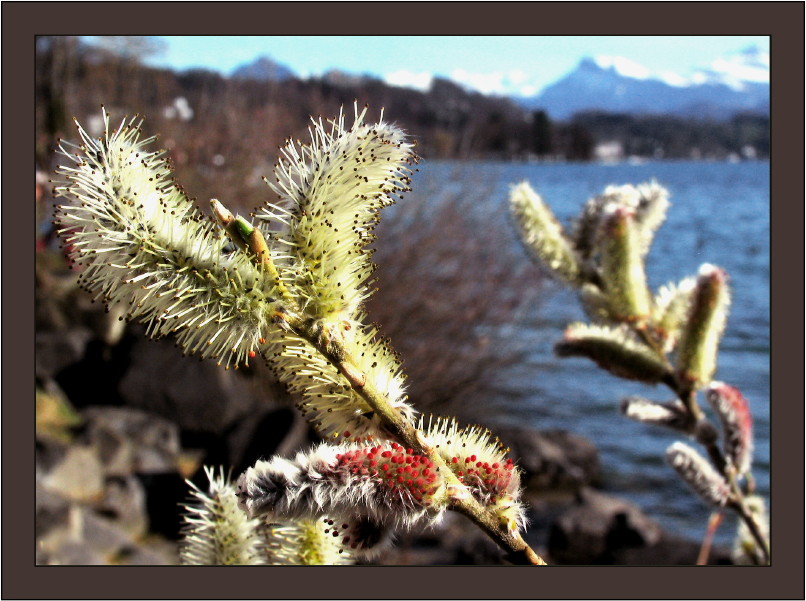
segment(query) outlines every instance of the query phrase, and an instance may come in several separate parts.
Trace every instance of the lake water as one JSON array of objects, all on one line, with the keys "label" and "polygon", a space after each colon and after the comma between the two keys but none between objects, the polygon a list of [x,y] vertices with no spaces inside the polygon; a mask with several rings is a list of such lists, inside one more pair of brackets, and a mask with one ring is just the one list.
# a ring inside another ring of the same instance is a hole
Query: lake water
[{"label": "lake water", "polygon": [[[577,214],[586,199],[601,192],[608,184],[635,184],[655,179],[670,191],[672,204],[665,223],[658,232],[647,262],[651,288],[695,274],[702,263],[713,263],[728,270],[733,294],[730,316],[722,343],[716,378],[738,387],[749,401],[754,418],[755,437],[754,472],[760,493],[769,500],[770,327],[770,237],[769,164],[765,162],[722,163],[712,162],[649,162],[641,164],[518,164],[485,162],[467,163],[424,161],[414,179],[415,194],[438,190],[443,198],[467,192],[468,187],[484,191],[478,210],[483,219],[508,219],[504,205],[510,184],[527,179],[565,224]],[[711,510],[692,495],[663,459],[664,451],[678,436],[673,432],[640,424],[619,416],[618,400],[633,393],[657,400],[672,400],[666,389],[626,382],[601,371],[584,359],[557,359],[552,350],[567,323],[585,319],[573,293],[557,285],[548,285],[541,296],[540,312],[522,331],[534,346],[527,363],[518,367],[508,378],[523,396],[512,416],[539,428],[564,428],[590,438],[600,450],[606,491],[631,500],[670,531],[694,539],[701,539]],[[735,522],[729,518],[720,528],[716,541],[729,545],[735,531]]]}]

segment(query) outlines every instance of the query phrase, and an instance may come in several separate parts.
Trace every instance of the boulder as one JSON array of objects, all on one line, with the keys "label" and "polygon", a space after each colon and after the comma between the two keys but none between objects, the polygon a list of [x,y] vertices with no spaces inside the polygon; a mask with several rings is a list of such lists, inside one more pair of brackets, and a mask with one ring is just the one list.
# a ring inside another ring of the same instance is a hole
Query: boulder
[{"label": "boulder", "polygon": [[523,472],[522,480],[527,492],[541,494],[551,491],[575,491],[584,486],[598,482],[601,474],[600,462],[597,449],[590,441],[583,437],[563,430],[547,430],[541,431],[511,426],[503,426],[493,430],[503,443],[510,448],[510,454]]},{"label": "boulder", "polygon": [[[548,539],[548,561],[553,564],[580,565],[692,565],[696,563],[699,547],[699,542],[682,540],[667,533],[636,506],[626,501],[586,488],[579,491],[575,503],[561,514],[552,525]],[[713,549],[708,563],[729,563],[729,553],[720,549]]]}]

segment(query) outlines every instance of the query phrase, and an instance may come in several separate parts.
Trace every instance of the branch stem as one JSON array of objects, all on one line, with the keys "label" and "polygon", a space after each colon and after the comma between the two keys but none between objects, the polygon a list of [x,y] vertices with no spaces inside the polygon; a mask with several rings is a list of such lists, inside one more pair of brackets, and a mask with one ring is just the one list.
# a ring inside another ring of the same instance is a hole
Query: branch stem
[{"label": "branch stem", "polygon": [[349,351],[341,341],[331,341],[331,350],[327,349],[315,335],[306,328],[303,320],[294,320],[290,325],[295,332],[309,342],[339,370],[352,387],[380,418],[387,432],[401,443],[432,461],[450,490],[463,492],[451,496],[450,505],[452,509],[467,516],[507,553],[508,560],[515,564],[528,565],[547,565],[544,560],[528,546],[517,531],[513,532],[500,522],[497,516],[476,500],[452,471],[443,458],[428,442],[423,435],[407,418],[392,407],[386,395],[375,386],[374,382],[357,369]]}]

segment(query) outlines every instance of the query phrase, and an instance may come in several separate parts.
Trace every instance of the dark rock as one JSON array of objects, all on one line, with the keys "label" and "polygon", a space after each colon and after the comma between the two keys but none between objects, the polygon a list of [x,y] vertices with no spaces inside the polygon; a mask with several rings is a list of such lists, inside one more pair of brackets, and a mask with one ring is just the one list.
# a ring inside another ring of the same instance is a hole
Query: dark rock
[{"label": "dark rock", "polygon": [[54,376],[68,366],[81,360],[84,355],[87,344],[92,337],[92,332],[86,327],[74,327],[65,331],[37,331],[35,335],[35,371],[37,378],[44,381]]},{"label": "dark rock", "polygon": [[523,471],[522,481],[528,491],[541,494],[547,491],[573,491],[598,481],[601,473],[600,461],[596,447],[584,437],[561,430],[538,431],[525,428],[503,426],[495,428],[495,432],[503,443],[510,448],[510,454]]},{"label": "dark rock", "polygon": [[125,404],[158,414],[175,422],[181,429],[220,434],[238,420],[252,414],[261,403],[261,399],[252,388],[247,380],[234,370],[225,370],[212,361],[201,361],[186,357],[169,342],[162,340],[154,342],[144,339],[134,340],[130,363],[120,383],[119,392]]},{"label": "dark rock", "polygon": [[456,513],[448,512],[439,525],[422,531],[409,533],[397,533],[394,545],[386,549],[372,562],[381,565],[425,565],[429,566],[442,565],[508,565],[503,552],[492,540],[473,523]]},{"label": "dark rock", "polygon": [[148,529],[148,521],[146,513],[145,492],[139,480],[134,476],[108,478],[106,482],[103,499],[97,506],[98,513],[115,521],[117,525],[135,538],[146,534]]},{"label": "dark rock", "polygon": [[[664,532],[659,525],[644,514],[633,504],[587,488],[579,492],[576,503],[561,514],[552,526],[548,540],[549,563],[581,565],[692,565],[696,563],[699,546],[698,542],[681,540]],[[727,552],[716,549],[712,554],[710,563],[728,563]]]},{"label": "dark rock", "polygon": [[178,539],[182,520],[182,513],[179,507],[188,501],[190,494],[188,486],[183,477],[175,471],[168,473],[162,473],[138,474],[138,478],[145,492],[147,513],[150,532],[160,535],[172,540]]},{"label": "dark rock", "polygon": [[70,502],[62,496],[50,491],[39,485],[36,486],[35,506],[35,534],[38,541],[40,539],[53,529],[65,523],[67,520],[69,510]]},{"label": "dark rock", "polygon": [[117,407],[90,407],[81,412],[87,421],[85,436],[88,443],[97,449],[107,475],[126,476],[136,473],[158,473],[175,471],[180,450],[179,433],[176,425],[161,417],[136,409]]}]

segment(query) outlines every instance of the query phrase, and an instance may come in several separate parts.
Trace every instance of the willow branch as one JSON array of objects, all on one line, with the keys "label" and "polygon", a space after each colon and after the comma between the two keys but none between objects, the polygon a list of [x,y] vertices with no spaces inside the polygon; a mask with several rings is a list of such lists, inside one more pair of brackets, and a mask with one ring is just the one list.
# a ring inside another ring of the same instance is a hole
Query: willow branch
[{"label": "willow branch", "polygon": [[332,341],[330,350],[326,349],[319,339],[306,326],[302,320],[283,315],[288,325],[295,333],[308,341],[340,371],[352,388],[371,408],[380,418],[386,431],[398,441],[431,460],[451,491],[451,508],[469,518],[506,552],[508,560],[515,564],[530,565],[546,565],[545,561],[527,545],[518,532],[509,531],[506,524],[502,524],[494,513],[488,510],[471,495],[446,463],[442,456],[431,446],[419,430],[404,416],[393,409],[384,393],[375,386],[371,380],[357,368],[345,345],[338,341]]}]

